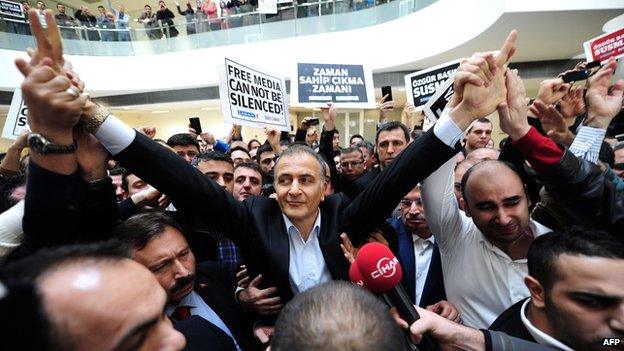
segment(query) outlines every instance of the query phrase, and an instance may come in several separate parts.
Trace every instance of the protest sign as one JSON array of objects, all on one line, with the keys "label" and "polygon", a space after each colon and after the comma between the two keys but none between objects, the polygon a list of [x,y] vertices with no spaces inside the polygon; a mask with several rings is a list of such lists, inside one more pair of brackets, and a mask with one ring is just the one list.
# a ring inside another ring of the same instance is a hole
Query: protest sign
[{"label": "protest sign", "polygon": [[449,77],[453,75],[459,66],[461,60],[455,60],[434,67],[406,75],[404,78],[406,90],[407,101],[412,103],[417,109],[421,109],[432,97],[438,89]]},{"label": "protest sign", "polygon": [[0,12],[3,16],[7,16],[21,18],[25,18],[25,16],[22,5],[19,3],[11,1],[4,0],[0,0]]},{"label": "protest sign", "polygon": [[624,28],[621,28],[613,32],[608,33],[590,40],[583,44],[587,62],[599,61],[603,62],[611,58],[617,59],[624,56]]},{"label": "protest sign", "polygon": [[12,101],[8,112],[3,130],[2,137],[8,139],[16,140],[22,131],[29,129],[27,118],[27,107],[22,98],[21,89],[16,89],[13,95]]},{"label": "protest sign", "polygon": [[223,114],[226,121],[235,124],[245,125],[257,128],[262,128],[269,125],[284,131],[290,131],[290,122],[286,100],[287,98],[284,79],[259,71],[225,58],[224,63],[220,70],[220,77],[219,90]]},{"label": "protest sign", "polygon": [[259,0],[258,3],[258,12],[261,14],[277,14],[277,0]]},{"label": "protest sign", "polygon": [[440,117],[444,109],[452,97],[454,93],[453,87],[454,79],[454,74],[445,81],[439,86],[431,98],[429,98],[423,109],[425,115],[431,124],[435,123]]},{"label": "protest sign", "polygon": [[327,102],[332,102],[341,107],[363,108],[375,106],[373,85],[372,72],[362,65],[342,64],[297,63],[296,79],[291,80],[291,96],[294,104],[309,106],[325,106]]}]

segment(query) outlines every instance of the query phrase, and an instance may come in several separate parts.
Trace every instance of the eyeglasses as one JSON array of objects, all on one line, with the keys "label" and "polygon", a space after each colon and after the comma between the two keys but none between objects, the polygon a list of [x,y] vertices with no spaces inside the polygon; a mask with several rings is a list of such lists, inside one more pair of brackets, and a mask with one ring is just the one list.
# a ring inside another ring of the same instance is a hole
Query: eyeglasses
[{"label": "eyeglasses", "polygon": [[406,207],[410,207],[413,205],[411,204],[416,204],[416,206],[421,207],[423,206],[422,200],[420,199],[414,200],[406,199],[402,199],[400,202],[401,205]]},{"label": "eyeglasses", "polygon": [[359,161],[341,162],[340,164],[342,168],[356,167],[360,165],[365,161],[361,160]]}]

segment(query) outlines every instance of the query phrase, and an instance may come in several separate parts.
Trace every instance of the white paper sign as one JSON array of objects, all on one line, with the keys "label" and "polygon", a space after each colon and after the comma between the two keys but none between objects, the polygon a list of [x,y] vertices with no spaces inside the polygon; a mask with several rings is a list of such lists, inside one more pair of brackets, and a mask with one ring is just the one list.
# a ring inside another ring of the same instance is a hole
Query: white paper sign
[{"label": "white paper sign", "polygon": [[259,0],[258,3],[258,12],[261,14],[277,14],[277,0]]},{"label": "white paper sign", "polygon": [[21,89],[16,89],[14,93],[10,107],[3,130],[2,137],[7,139],[16,140],[23,130],[29,129],[27,118],[27,107],[23,101]]},{"label": "white paper sign", "polygon": [[220,77],[219,90],[223,114],[226,122],[260,128],[267,126],[273,126],[283,131],[291,132],[287,101],[285,79],[245,66],[225,57],[224,64],[220,69]]}]

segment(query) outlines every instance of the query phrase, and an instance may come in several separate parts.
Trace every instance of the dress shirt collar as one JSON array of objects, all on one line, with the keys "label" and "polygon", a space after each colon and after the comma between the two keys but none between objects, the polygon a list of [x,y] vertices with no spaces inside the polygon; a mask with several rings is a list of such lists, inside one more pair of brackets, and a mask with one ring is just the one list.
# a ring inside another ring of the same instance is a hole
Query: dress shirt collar
[{"label": "dress shirt collar", "polygon": [[[283,212],[282,214],[283,218],[286,225],[287,231],[290,237],[294,239],[298,237],[301,242],[306,243],[303,239],[300,232],[288,218]],[[320,209],[317,214],[315,222],[310,234],[308,241],[314,236],[318,236],[320,231],[321,221]]]},{"label": "dress shirt collar", "polygon": [[200,298],[195,291],[196,290],[192,290],[191,292],[182,299],[180,301],[176,306],[170,305],[167,306],[165,311],[168,316],[172,316],[171,315],[177,306],[188,306],[192,309],[198,307],[198,304],[197,299]]},{"label": "dress shirt collar", "polygon": [[573,349],[540,330],[531,323],[526,316],[526,307],[531,300],[529,297],[523,304],[521,310],[521,320],[524,325],[532,336],[539,344],[554,348],[554,349],[566,351],[573,351]]},{"label": "dress shirt collar", "polygon": [[[537,222],[530,218],[529,219],[529,227],[532,233],[534,238],[536,238],[544,234],[551,232],[552,230],[545,226]],[[481,234],[481,238],[478,240],[489,249],[498,255],[510,259],[509,256],[500,249],[494,245],[489,241],[487,239],[483,233],[479,231]],[[514,260],[517,262],[526,262],[526,258],[522,259]]]},{"label": "dress shirt collar", "polygon": [[412,238],[414,243],[422,243],[428,245],[433,245],[435,242],[434,236],[432,235],[428,238],[425,239],[415,234],[412,234]]}]

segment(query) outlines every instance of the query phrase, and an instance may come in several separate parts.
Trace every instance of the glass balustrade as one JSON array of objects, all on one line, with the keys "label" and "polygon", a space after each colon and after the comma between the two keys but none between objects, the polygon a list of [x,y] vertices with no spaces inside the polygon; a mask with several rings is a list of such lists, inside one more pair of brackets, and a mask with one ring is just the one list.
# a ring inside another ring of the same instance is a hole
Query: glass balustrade
[{"label": "glass balustrade", "polygon": [[[395,0],[391,1],[367,0],[324,0],[304,2],[301,0],[297,3],[278,4],[278,14],[262,14],[247,4],[234,8],[222,10],[220,17],[208,18],[199,10],[194,15],[177,17],[173,20],[144,23],[135,20],[128,29],[107,28],[94,25],[82,25],[77,20],[74,26],[59,26],[63,40],[65,52],[72,55],[115,56],[144,55],[246,43],[360,28],[386,22],[415,12],[435,2],[437,0]],[[24,50],[35,45],[27,22],[2,17],[0,21],[0,49]]]}]

